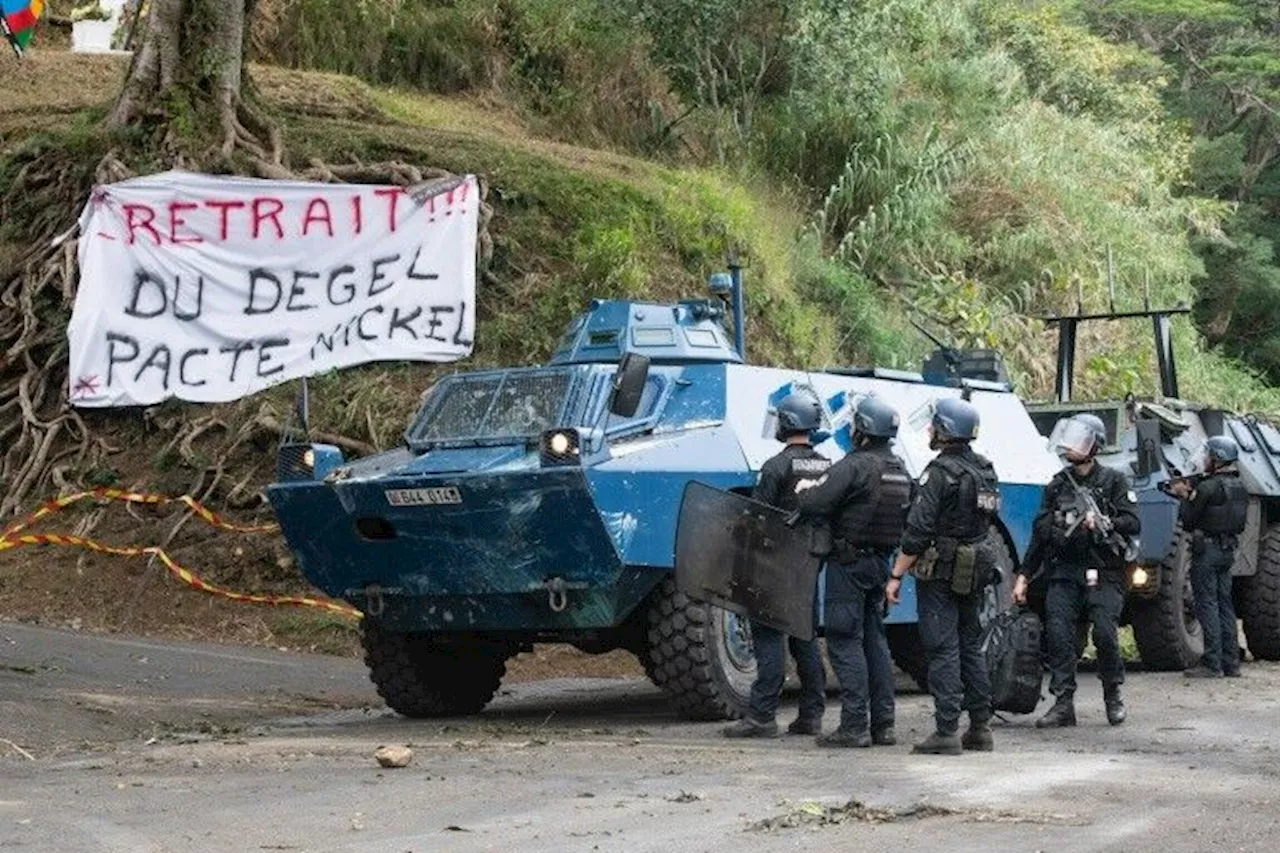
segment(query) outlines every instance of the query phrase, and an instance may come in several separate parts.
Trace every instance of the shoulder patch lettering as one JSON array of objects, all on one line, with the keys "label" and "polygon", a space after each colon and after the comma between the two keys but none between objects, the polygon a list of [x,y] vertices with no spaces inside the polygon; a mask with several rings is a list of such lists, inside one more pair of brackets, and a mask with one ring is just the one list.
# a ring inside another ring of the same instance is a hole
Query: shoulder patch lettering
[{"label": "shoulder patch lettering", "polygon": [[830,460],[817,458],[806,458],[802,459],[793,459],[791,464],[793,473],[821,473],[826,471],[832,464]]}]

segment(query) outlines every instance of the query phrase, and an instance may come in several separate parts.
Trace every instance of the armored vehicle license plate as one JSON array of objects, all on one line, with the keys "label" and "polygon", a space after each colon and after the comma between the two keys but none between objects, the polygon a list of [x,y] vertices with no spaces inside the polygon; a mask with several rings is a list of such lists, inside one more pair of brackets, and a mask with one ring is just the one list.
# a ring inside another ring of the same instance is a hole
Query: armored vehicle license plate
[{"label": "armored vehicle license plate", "polygon": [[386,490],[385,495],[389,503],[393,506],[420,506],[458,504],[462,504],[462,498],[458,489],[454,487],[434,487],[428,488]]}]

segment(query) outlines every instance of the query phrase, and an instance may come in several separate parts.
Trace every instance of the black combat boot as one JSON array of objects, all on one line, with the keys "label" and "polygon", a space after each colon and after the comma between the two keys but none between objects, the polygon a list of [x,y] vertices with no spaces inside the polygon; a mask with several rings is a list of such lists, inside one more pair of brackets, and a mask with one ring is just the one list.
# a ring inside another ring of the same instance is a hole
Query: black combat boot
[{"label": "black combat boot", "polygon": [[877,746],[891,746],[896,745],[897,741],[894,726],[890,723],[873,729],[871,735],[873,744]]},{"label": "black combat boot", "polygon": [[1035,722],[1036,728],[1068,727],[1076,725],[1076,717],[1072,699],[1060,697],[1046,714]]},{"label": "black combat boot", "polygon": [[989,717],[970,717],[970,725],[961,740],[963,749],[971,751],[994,751],[994,740]]},{"label": "black combat boot", "polygon": [[949,734],[936,731],[926,739],[913,747],[912,752],[918,754],[949,755],[962,755],[963,749],[960,736],[955,731]]},{"label": "black combat boot", "polygon": [[830,733],[816,737],[816,744],[820,747],[847,748],[863,748],[871,746],[873,737],[866,731],[857,731],[840,727]]},{"label": "black combat boot", "polygon": [[1104,689],[1104,700],[1107,719],[1110,725],[1114,726],[1119,725],[1125,721],[1127,714],[1125,706],[1120,695],[1119,686]]},{"label": "black combat boot", "polygon": [[776,738],[780,735],[776,721],[772,720],[765,722],[755,721],[748,717],[744,717],[722,730],[723,736],[731,738]]},{"label": "black combat boot", "polygon": [[1220,678],[1223,674],[1220,672],[1209,668],[1201,664],[1184,670],[1184,677],[1191,678]]},{"label": "black combat boot", "polygon": [[798,717],[793,722],[788,725],[787,730],[790,734],[805,735],[819,735],[822,731],[822,718],[811,719],[803,717]]}]

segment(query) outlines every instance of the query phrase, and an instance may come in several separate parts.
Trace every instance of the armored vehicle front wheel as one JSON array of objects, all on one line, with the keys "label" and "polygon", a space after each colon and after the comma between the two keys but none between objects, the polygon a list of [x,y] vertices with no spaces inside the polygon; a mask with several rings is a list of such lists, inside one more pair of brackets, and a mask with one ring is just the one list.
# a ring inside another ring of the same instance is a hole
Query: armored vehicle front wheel
[{"label": "armored vehicle front wheel", "polygon": [[1174,543],[1161,565],[1157,596],[1152,600],[1132,602],[1131,621],[1140,658],[1147,668],[1158,671],[1178,671],[1196,664],[1204,653],[1203,638],[1194,610],[1194,603],[1190,583],[1190,538],[1179,525],[1175,530]]},{"label": "armored vehicle front wheel", "polygon": [[692,598],[677,590],[673,577],[667,577],[656,591],[648,612],[648,642],[646,670],[656,685],[666,692],[680,715],[688,719],[701,720],[737,719],[743,715],[756,674],[756,667],[748,621],[717,606]]},{"label": "armored vehicle front wheel", "polygon": [[1280,659],[1280,523],[1272,523],[1261,538],[1256,574],[1237,579],[1241,612],[1248,649],[1255,659],[1274,661]]},{"label": "armored vehicle front wheel", "polygon": [[440,643],[427,634],[389,630],[369,621],[367,617],[361,622],[361,639],[370,676],[379,694],[391,709],[404,716],[414,718],[461,716],[479,713],[493,697],[505,672],[506,660],[518,651],[510,644],[485,641]]}]

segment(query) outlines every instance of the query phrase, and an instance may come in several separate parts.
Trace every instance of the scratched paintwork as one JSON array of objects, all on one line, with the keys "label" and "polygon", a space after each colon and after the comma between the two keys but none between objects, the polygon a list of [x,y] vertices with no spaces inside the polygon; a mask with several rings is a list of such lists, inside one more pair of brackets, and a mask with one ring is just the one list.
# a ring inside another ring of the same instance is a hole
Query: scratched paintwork
[{"label": "scratched paintwork", "polygon": [[[308,480],[274,483],[268,493],[304,575],[325,592],[363,607],[370,583],[383,590],[380,621],[398,628],[434,631],[517,630],[544,638],[620,625],[673,568],[677,519],[684,488],[693,479],[719,488],[750,491],[763,462],[779,450],[770,408],[797,386],[809,386],[823,400],[826,438],[818,449],[835,459],[850,448],[849,423],[859,395],[874,393],[899,409],[903,419],[897,451],[916,476],[932,457],[926,431],[930,403],[960,390],[926,383],[919,374],[892,371],[864,377],[743,365],[716,320],[696,317],[690,302],[674,306],[605,302],[572,324],[549,367],[484,372],[498,379],[553,370],[568,390],[560,406],[559,426],[578,428],[585,439],[580,465],[543,467],[536,435],[502,439],[478,435],[415,446],[416,426],[406,432],[407,446],[346,465],[323,483]],[[1058,466],[1015,394],[979,389],[971,395],[984,423],[976,448],[994,460],[1004,497],[1001,522],[1015,553],[1024,554],[1041,490]],[[641,408],[630,418],[610,417],[604,410],[618,353],[633,346],[632,329],[651,328],[664,317],[680,332],[682,345],[665,352],[647,351],[654,359]],[[457,505],[390,506],[385,490],[454,487],[463,500]],[[375,516],[396,530],[394,538],[369,540],[357,531],[356,520]],[[915,592],[909,583],[889,622],[915,622]],[[553,611],[544,583],[554,578],[565,584],[568,607]],[[719,349],[689,347],[683,331],[712,330]],[[437,385],[414,421],[430,417],[441,396]]]}]

